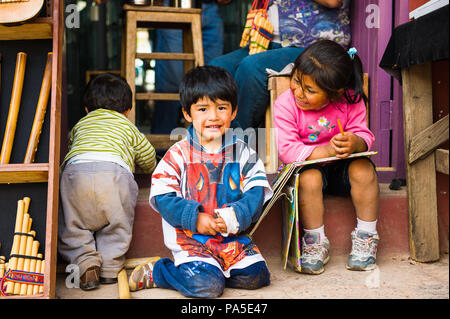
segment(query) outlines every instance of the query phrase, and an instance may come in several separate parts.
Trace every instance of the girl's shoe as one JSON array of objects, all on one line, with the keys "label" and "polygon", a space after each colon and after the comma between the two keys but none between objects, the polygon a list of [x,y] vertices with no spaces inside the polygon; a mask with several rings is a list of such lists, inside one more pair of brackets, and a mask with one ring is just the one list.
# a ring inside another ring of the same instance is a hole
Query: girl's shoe
[{"label": "girl's shoe", "polygon": [[330,244],[326,236],[321,243],[320,240],[320,234],[316,233],[305,233],[302,239],[301,271],[302,273],[313,274],[321,274],[324,270],[324,266],[329,260],[329,250]]},{"label": "girl's shoe", "polygon": [[378,234],[372,234],[364,231],[358,230],[360,231],[355,230],[351,233],[352,243],[352,250],[348,258],[346,268],[350,270],[366,271],[374,269],[376,266],[376,259],[377,247],[379,242],[379,238]]},{"label": "girl's shoe", "polygon": [[156,262],[155,257],[141,264],[134,269],[130,276],[129,281],[129,285],[130,291],[134,291],[151,288],[155,287],[152,274],[154,266]]}]

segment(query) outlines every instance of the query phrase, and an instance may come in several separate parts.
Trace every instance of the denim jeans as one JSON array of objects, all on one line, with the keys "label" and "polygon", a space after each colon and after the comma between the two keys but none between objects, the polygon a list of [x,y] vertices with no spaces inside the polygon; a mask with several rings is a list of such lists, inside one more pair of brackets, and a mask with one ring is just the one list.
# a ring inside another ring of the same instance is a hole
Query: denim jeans
[{"label": "denim jeans", "polygon": [[288,47],[282,48],[280,44],[276,43],[271,43],[267,51],[249,55],[249,51],[248,46],[234,51],[212,60],[209,64],[221,67],[225,69],[232,74],[237,83],[239,91],[238,96],[238,110],[236,119],[243,130],[250,127],[254,128],[261,127],[264,121],[266,108],[270,105],[270,97],[267,86],[268,75],[266,71],[266,67],[276,71],[280,71],[288,64],[292,62],[303,52],[304,48]]},{"label": "denim jeans", "polygon": [[220,269],[210,264],[200,261],[195,261],[179,265],[178,267],[174,265],[173,261],[168,258],[164,258],[156,262],[153,271],[153,280],[157,287],[177,290],[186,297],[212,298],[219,297],[223,292],[225,287],[245,289],[257,289],[270,284],[270,274],[265,262],[261,261],[242,269],[231,269],[229,278],[224,277]]},{"label": "denim jeans", "polygon": [[[217,2],[214,1],[210,3],[202,3],[201,26],[202,24],[202,40],[205,65],[214,58],[223,55],[223,23]],[[182,61],[173,61],[157,60],[155,67],[155,91],[159,93],[178,93],[179,89],[179,85],[184,74]],[[152,134],[169,134],[177,126],[180,114],[181,114],[179,101],[155,101],[155,109],[152,121]],[[158,29],[156,32],[156,44],[154,50],[156,52],[183,52],[182,37],[182,31],[173,29]]]}]

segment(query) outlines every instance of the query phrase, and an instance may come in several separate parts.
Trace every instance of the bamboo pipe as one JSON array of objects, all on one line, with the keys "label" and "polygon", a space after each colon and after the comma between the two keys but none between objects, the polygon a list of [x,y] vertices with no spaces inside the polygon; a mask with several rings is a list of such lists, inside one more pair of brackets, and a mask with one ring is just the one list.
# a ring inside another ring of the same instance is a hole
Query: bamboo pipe
[{"label": "bamboo pipe", "polygon": [[[41,265],[40,273],[43,274],[45,273],[45,259],[43,259]],[[39,287],[38,292],[39,293],[43,293],[44,291],[44,287],[43,285],[41,286],[37,286]]]},{"label": "bamboo pipe", "polygon": [[31,198],[29,197],[25,197],[23,198],[24,208],[24,212],[25,214],[28,213],[29,208],[31,200]]},{"label": "bamboo pipe", "polygon": [[[34,239],[33,243],[31,256],[36,257],[37,257],[38,253],[39,245],[40,245],[39,241],[35,240]],[[37,272],[36,269],[37,261],[36,259],[32,259],[30,265],[30,272],[36,273]],[[33,293],[33,289],[34,285],[28,285],[27,288],[26,295],[32,295]]]},{"label": "bamboo pipe", "polygon": [[[11,252],[11,255],[18,254],[20,245],[20,242],[21,236],[16,234],[21,232],[23,222],[24,212],[24,204],[23,200],[19,200],[18,203],[17,208],[15,228],[15,232],[14,237],[13,244]],[[13,257],[11,258],[10,258],[8,267],[13,270],[16,268],[17,264],[17,257]],[[9,282],[7,286],[7,288],[6,293],[11,294],[14,290],[14,284],[13,282]]]},{"label": "bamboo pipe", "polygon": [[[21,237],[19,249],[19,255],[24,255],[26,251],[26,245],[28,237],[27,235],[21,235]],[[27,234],[28,232],[29,227],[30,223],[29,224],[30,215],[25,213],[24,217],[21,232]],[[24,260],[23,256],[18,258],[17,267],[14,269],[19,271],[23,270]],[[16,295],[20,293],[20,284],[15,284],[14,287],[13,294],[17,294]]]},{"label": "bamboo pipe", "polygon": [[[36,256],[39,258],[40,258],[36,263],[36,273],[41,273],[42,266],[43,262],[42,257],[43,259],[43,255],[40,253]],[[33,288],[33,293],[31,294],[36,295],[39,291],[39,287],[38,285],[34,285]]]},{"label": "bamboo pipe", "polygon": [[17,120],[19,111],[22,92],[26,64],[27,54],[23,52],[19,52],[17,55],[16,65],[11,99],[5,131],[2,147],[0,155],[0,164],[8,164],[10,159],[17,124]]},{"label": "bamboo pipe", "polygon": [[[35,231],[31,231],[27,233],[32,236],[28,236],[27,240],[25,256],[32,256],[32,251],[34,238],[36,234],[36,232]],[[30,272],[30,267],[31,259],[29,258],[25,258],[23,269],[23,271],[28,272]],[[27,289],[28,284],[25,283],[21,283],[21,284],[17,286],[20,286],[19,293],[21,295],[26,295]]]},{"label": "bamboo pipe", "polygon": [[5,260],[6,260],[4,256],[0,256],[0,280],[2,279],[5,273]]},{"label": "bamboo pipe", "polygon": [[52,54],[50,51],[47,56],[46,64],[38,102],[34,119],[24,160],[25,164],[33,163],[34,161],[41,132],[50,93],[51,84],[52,64]]},{"label": "bamboo pipe", "polygon": [[121,270],[118,275],[118,280],[119,298],[122,299],[130,299],[130,292],[126,270],[125,268]]}]

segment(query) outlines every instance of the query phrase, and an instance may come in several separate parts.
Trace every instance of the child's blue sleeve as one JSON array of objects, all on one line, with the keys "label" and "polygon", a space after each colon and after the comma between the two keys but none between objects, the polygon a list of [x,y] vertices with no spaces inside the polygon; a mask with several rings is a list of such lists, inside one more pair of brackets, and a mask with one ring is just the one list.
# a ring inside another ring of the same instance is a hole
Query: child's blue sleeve
[{"label": "child's blue sleeve", "polygon": [[176,192],[169,193],[155,196],[155,201],[158,211],[165,220],[171,225],[176,228],[189,230],[195,233],[197,231],[196,226],[198,215],[199,210],[202,210],[202,206],[199,202],[191,200],[176,196]]},{"label": "child's blue sleeve", "polygon": [[239,223],[239,230],[242,231],[246,230],[251,224],[257,221],[262,212],[263,205],[264,201],[264,186],[256,186],[242,194],[242,196],[240,200],[229,204],[228,206],[232,207],[235,211],[236,217]]}]

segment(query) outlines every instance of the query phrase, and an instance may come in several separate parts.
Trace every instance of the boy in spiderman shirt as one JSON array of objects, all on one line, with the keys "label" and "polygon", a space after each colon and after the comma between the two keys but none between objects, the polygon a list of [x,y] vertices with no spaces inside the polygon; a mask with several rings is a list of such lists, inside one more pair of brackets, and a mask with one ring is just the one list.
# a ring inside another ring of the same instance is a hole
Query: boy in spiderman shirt
[{"label": "boy in spiderman shirt", "polygon": [[145,263],[135,268],[129,279],[130,290],[134,291],[146,288],[159,287],[177,290],[185,296],[211,298],[220,296],[226,287],[249,289],[256,289],[270,284],[270,274],[264,259],[256,245],[248,237],[238,235],[257,221],[262,211],[263,205],[273,194],[267,179],[263,164],[254,150],[230,129],[231,123],[237,113],[237,87],[231,75],[223,69],[215,66],[196,67],[188,72],[180,85],[180,101],[184,118],[192,124],[187,131],[187,136],[169,149],[153,173],[150,197],[150,205],[161,214],[165,245],[172,251],[174,259],[164,258],[157,261]]}]

